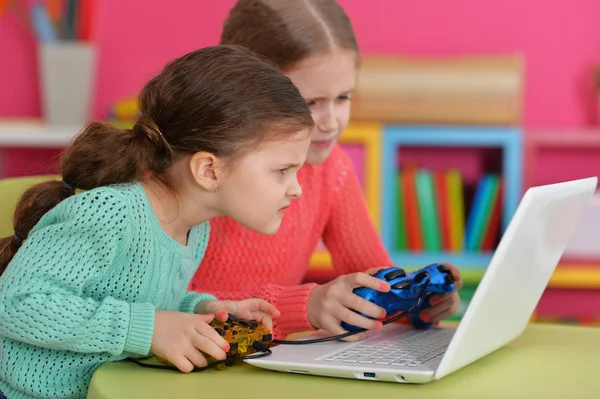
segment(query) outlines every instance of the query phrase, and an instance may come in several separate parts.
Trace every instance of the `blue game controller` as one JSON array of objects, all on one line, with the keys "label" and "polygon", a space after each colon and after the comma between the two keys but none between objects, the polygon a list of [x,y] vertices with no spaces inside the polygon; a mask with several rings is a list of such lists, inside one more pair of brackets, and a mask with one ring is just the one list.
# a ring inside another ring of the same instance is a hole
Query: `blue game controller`
[{"label": "blue game controller", "polygon": [[[380,270],[373,276],[390,284],[391,290],[385,293],[366,287],[360,287],[353,290],[355,294],[385,309],[387,317],[402,311],[408,311],[408,318],[413,327],[417,329],[426,329],[434,323],[424,321],[418,316],[422,311],[430,306],[429,298],[434,294],[446,294],[455,290],[454,280],[447,266],[437,263],[407,274],[403,269],[393,267]],[[356,331],[362,329],[342,321],[342,328],[348,331]]]}]

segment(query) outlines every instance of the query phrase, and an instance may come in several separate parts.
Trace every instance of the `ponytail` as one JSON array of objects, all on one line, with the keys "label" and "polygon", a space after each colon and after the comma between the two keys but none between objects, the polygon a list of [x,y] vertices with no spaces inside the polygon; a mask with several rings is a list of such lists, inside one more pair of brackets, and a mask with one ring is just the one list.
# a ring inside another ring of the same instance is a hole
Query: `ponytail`
[{"label": "ponytail", "polygon": [[95,122],[86,126],[62,156],[61,167],[64,181],[48,181],[30,187],[21,197],[17,204],[13,218],[14,228],[14,235],[0,239],[0,276],[4,271],[34,226],[38,223],[42,216],[62,201],[75,193],[75,189],[89,190],[98,187],[114,184],[130,182],[149,172],[160,176],[174,161],[173,151],[155,123],[148,117],[142,116],[131,129],[121,129],[109,124]]}]

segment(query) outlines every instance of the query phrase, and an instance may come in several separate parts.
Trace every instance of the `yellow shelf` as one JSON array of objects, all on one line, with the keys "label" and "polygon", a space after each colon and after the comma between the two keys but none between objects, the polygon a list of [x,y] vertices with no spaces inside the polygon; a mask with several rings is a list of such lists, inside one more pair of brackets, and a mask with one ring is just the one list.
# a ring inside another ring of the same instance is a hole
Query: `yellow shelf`
[{"label": "yellow shelf", "polygon": [[[600,288],[600,265],[596,266],[584,266],[586,267],[577,266],[559,265],[549,282],[548,286],[551,288],[563,288],[586,289],[596,289]],[[461,272],[461,277],[465,285],[477,285],[483,276],[485,270],[479,269],[463,269]]]},{"label": "yellow shelf", "polygon": [[559,266],[553,275],[548,285],[550,288],[569,288],[592,289],[600,288],[600,266],[578,267],[573,266],[559,265]]},{"label": "yellow shelf", "polygon": [[[596,266],[588,266],[584,267],[578,266],[559,265],[549,282],[548,287],[553,288],[589,289],[596,289],[600,288],[600,265]],[[461,277],[465,285],[477,285],[483,276],[485,270],[479,269],[463,269],[461,272]]]},{"label": "yellow shelf", "polygon": [[316,250],[313,254],[310,261],[310,265],[309,269],[314,270],[331,269],[332,267],[331,256],[329,252],[324,249]]}]

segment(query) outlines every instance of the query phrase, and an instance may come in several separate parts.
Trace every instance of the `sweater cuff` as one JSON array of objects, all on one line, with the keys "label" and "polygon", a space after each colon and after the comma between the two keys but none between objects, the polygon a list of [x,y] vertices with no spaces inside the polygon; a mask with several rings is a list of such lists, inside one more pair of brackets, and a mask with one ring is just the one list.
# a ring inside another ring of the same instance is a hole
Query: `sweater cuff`
[{"label": "sweater cuff", "polygon": [[130,318],[129,333],[126,341],[124,350],[133,354],[146,355],[150,352],[150,350],[154,328],[155,310],[153,305],[149,303],[132,303],[130,306]]},{"label": "sweater cuff", "polygon": [[181,312],[189,313],[193,313],[198,303],[205,301],[213,301],[218,300],[213,295],[205,293],[199,293],[191,291],[187,291],[179,307]]},{"label": "sweater cuff", "polygon": [[317,284],[311,283],[297,286],[285,287],[279,292],[275,305],[282,315],[274,320],[275,327],[277,335],[283,335],[275,338],[285,338],[288,334],[296,332],[313,331],[317,330],[311,324],[308,317],[307,307],[310,294]]}]

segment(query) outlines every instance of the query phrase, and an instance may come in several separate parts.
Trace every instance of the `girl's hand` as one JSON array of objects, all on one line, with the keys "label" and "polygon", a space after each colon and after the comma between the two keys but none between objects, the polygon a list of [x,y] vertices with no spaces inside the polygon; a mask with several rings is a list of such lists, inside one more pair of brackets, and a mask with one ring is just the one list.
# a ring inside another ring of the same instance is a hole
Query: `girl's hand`
[{"label": "girl's hand", "polygon": [[[385,317],[385,310],[381,307],[360,297],[352,292],[356,288],[365,286],[383,292],[389,292],[390,288],[389,284],[368,273],[382,268],[340,276],[326,284],[315,287],[309,297],[308,304],[308,318],[313,327],[317,329],[323,329],[335,335],[342,334],[346,332],[341,326],[342,321],[369,330],[382,328],[382,323],[363,316],[356,312],[378,319]],[[365,337],[365,333],[361,332],[344,339],[348,341],[356,341]]]},{"label": "girl's hand", "polygon": [[272,330],[273,324],[273,319],[280,316],[279,310],[273,305],[265,300],[252,298],[238,301],[225,300],[217,301],[206,301],[200,302],[196,308],[196,313],[213,313],[219,320],[226,321],[228,318],[228,314],[232,314],[240,319],[254,320],[264,325],[267,329]]},{"label": "girl's hand", "polygon": [[195,366],[202,367],[208,365],[203,353],[213,357],[218,360],[225,360],[229,345],[209,324],[213,319],[214,315],[203,315],[169,311],[157,311],[155,315],[154,333],[152,338],[151,351],[154,355],[168,361],[183,372],[191,372]]},{"label": "girl's hand", "polygon": [[430,302],[431,306],[429,308],[422,311],[419,316],[423,321],[436,323],[452,316],[457,310],[460,303],[460,298],[457,292],[463,285],[463,284],[460,278],[460,273],[456,267],[449,263],[441,263],[448,267],[455,282],[455,289],[453,292],[446,294],[438,294],[430,296]]}]

